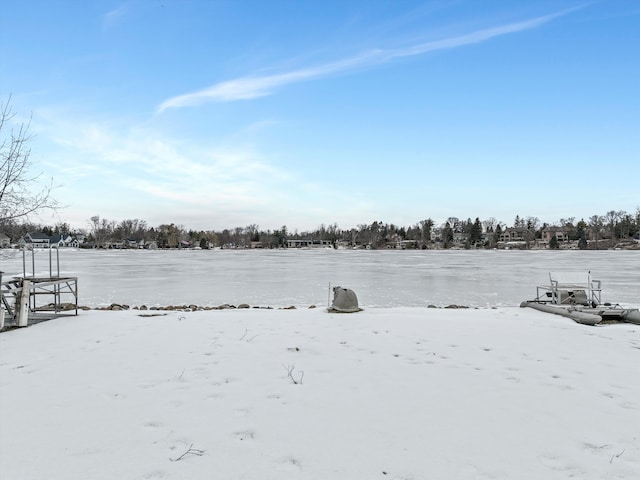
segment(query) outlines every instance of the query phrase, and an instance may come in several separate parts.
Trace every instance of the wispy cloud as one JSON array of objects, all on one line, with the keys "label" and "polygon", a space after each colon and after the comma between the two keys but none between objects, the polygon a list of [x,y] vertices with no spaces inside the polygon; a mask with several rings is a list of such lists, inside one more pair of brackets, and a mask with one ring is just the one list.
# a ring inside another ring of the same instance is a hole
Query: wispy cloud
[{"label": "wispy cloud", "polygon": [[248,204],[260,204],[270,186],[290,181],[290,174],[272,166],[259,154],[245,147],[221,147],[185,145],[154,131],[132,127],[122,129],[106,123],[98,123],[88,120],[70,123],[58,120],[54,114],[47,118],[40,112],[41,124],[49,117],[52,122],[40,132],[64,149],[65,159],[61,165],[52,162],[67,179],[78,181],[93,181],[98,178],[124,187],[130,191],[136,190],[160,199],[170,199],[193,203],[217,204],[234,201],[239,204],[241,198]]},{"label": "wispy cloud", "polygon": [[205,89],[169,98],[160,104],[157,110],[159,114],[167,109],[191,106],[197,106],[207,102],[227,102],[253,99],[270,95],[278,88],[289,84],[311,80],[364,67],[383,64],[398,58],[417,56],[436,51],[450,49],[480,43],[500,36],[517,33],[535,28],[583,7],[576,7],[551,14],[453,37],[417,44],[402,48],[368,50],[356,56],[320,65],[272,75],[256,76],[247,76],[215,84]]},{"label": "wispy cloud", "polygon": [[103,28],[109,28],[115,26],[126,15],[127,11],[127,7],[123,5],[110,11],[103,15]]},{"label": "wispy cloud", "polygon": [[[302,175],[286,170],[268,155],[247,146],[244,129],[240,141],[197,144],[172,138],[165,132],[155,130],[149,126],[123,126],[120,118],[117,123],[102,119],[73,117],[71,122],[59,111],[39,109],[37,113],[39,129],[38,138],[47,140],[47,164],[54,177],[63,179],[64,187],[57,191],[57,197],[64,204],[74,205],[74,213],[65,212],[65,220],[82,226],[89,217],[97,213],[119,219],[139,216],[152,224],[177,220],[199,228],[221,228],[252,223],[259,219],[262,225],[271,228],[288,222],[308,228],[309,213],[318,207],[313,193],[320,191],[327,197],[322,203],[322,218],[340,209],[341,215],[356,218],[361,207],[348,191],[328,185],[315,185]],[[247,128],[260,128],[261,124],[252,124]]]}]

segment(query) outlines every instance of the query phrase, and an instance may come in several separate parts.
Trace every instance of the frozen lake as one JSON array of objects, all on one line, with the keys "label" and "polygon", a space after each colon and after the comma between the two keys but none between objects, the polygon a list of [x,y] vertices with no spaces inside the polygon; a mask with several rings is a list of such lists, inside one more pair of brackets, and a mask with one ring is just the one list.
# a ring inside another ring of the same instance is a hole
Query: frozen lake
[{"label": "frozen lake", "polygon": [[[290,250],[216,250],[150,251],[126,250],[120,251],[60,250],[60,275],[78,277],[79,304],[93,307],[115,303],[154,306],[177,304],[195,304],[205,306],[247,303],[253,306],[326,306],[329,298],[329,284],[352,288],[357,294],[362,307],[426,306],[430,305],[443,306],[454,304],[481,307],[514,306],[535,296],[535,285],[548,283],[549,272],[568,272],[583,274],[585,280],[589,269],[594,279],[602,280],[603,300],[635,307],[640,306],[640,251],[400,251]],[[21,251],[11,258],[1,257],[0,268],[6,277],[23,274],[23,259]],[[38,276],[49,276],[49,255],[47,250],[35,252],[35,271]],[[26,253],[27,275],[32,271],[31,252]],[[57,270],[55,250],[52,263],[54,276]]]}]

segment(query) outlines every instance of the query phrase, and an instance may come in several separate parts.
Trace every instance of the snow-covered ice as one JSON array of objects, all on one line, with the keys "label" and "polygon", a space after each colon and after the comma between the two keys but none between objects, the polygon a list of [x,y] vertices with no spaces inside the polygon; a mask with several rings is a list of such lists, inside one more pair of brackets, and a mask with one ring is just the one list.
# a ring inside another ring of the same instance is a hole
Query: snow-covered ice
[{"label": "snow-covered ice", "polygon": [[366,308],[356,314],[329,314],[325,308],[286,310],[231,310],[167,313],[161,316],[139,316],[148,312],[87,312],[0,334],[0,476],[3,480],[108,479],[376,479],[567,479],[640,478],[640,326],[625,324],[591,327],[529,309],[510,308],[454,310],[399,307]]},{"label": "snow-covered ice", "polygon": [[[77,277],[81,304],[92,307],[114,303],[140,305],[194,304],[213,307],[224,303],[281,306],[327,305],[328,284],[352,288],[366,307],[425,307],[431,304],[441,306],[453,304],[483,307],[515,306],[536,296],[535,285],[549,282],[549,272],[580,272],[586,281],[587,271],[603,282],[603,300],[640,307],[640,251],[502,251],[481,250],[459,251],[423,251],[307,250],[280,250],[120,251],[60,250],[60,275]],[[38,276],[48,276],[51,268],[57,274],[57,260],[54,254],[51,265],[47,250],[37,250],[33,258],[27,253],[24,264],[20,252],[12,259],[4,259],[0,263],[5,278],[35,271]]]}]

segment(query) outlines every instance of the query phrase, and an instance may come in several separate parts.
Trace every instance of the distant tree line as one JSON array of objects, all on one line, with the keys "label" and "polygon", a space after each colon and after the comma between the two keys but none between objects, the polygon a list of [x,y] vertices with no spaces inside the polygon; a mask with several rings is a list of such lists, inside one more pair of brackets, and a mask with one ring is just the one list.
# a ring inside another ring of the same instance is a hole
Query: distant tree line
[{"label": "distant tree line", "polygon": [[454,246],[462,246],[468,248],[495,248],[506,232],[515,231],[527,248],[543,237],[544,231],[553,233],[548,244],[549,248],[558,248],[562,242],[576,242],[580,248],[591,248],[594,241],[596,248],[606,248],[621,242],[640,238],[640,205],[634,213],[611,210],[602,215],[594,215],[585,220],[572,217],[563,218],[554,223],[541,222],[538,217],[522,217],[517,215],[510,226],[491,217],[482,221],[478,218],[462,220],[456,217],[450,217],[440,224],[436,224],[430,217],[409,226],[401,226],[377,220],[369,224],[360,224],[352,228],[342,229],[335,223],[327,225],[323,224],[312,230],[292,231],[285,225],[273,230],[260,228],[257,224],[220,230],[193,230],[174,223],[161,224],[154,227],[139,219],[111,220],[96,215],[87,220],[87,229],[73,229],[66,223],[59,223],[53,226],[7,220],[0,223],[0,231],[15,241],[29,232],[40,231],[50,234],[63,233],[84,238],[84,247],[107,248],[116,244],[125,246],[142,245],[153,242],[158,248],[178,248],[182,246],[198,247],[246,248],[250,247],[271,248],[286,247],[288,239],[302,239],[322,241],[331,245],[357,246],[376,249],[405,244],[412,248],[450,248]]},{"label": "distant tree line", "polygon": [[410,226],[400,226],[378,221],[343,230],[336,224],[322,225],[310,231],[290,232],[286,225],[274,230],[262,230],[256,224],[219,231],[186,229],[173,223],[150,227],[146,221],[138,219],[111,220],[95,215],[88,220],[86,229],[72,229],[66,222],[51,226],[32,223],[31,217],[45,210],[58,210],[60,204],[51,196],[53,184],[39,184],[39,175],[30,174],[30,145],[32,137],[29,133],[30,122],[16,122],[10,98],[0,103],[0,245],[16,242],[30,232],[82,237],[82,246],[97,248],[136,248],[152,244],[160,248],[194,247],[267,248],[285,247],[289,239],[317,241],[321,244],[352,246],[371,248],[447,248],[463,246],[467,248],[493,248],[506,240],[530,247],[542,239],[549,248],[559,248],[562,243],[573,242],[580,248],[607,247],[640,238],[640,205],[634,213],[613,210],[576,221],[576,217],[563,218],[553,224],[542,223],[537,217],[516,217],[510,227],[492,217],[483,221],[450,217],[438,226],[430,217]]}]

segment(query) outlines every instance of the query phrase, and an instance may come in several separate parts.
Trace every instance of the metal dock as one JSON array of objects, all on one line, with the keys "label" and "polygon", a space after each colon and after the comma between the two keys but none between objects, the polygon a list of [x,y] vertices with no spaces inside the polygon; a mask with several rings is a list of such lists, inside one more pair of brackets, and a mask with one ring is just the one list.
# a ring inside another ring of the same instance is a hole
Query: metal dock
[{"label": "metal dock", "polygon": [[[0,309],[4,309],[4,329],[26,326],[61,316],[78,314],[78,284],[77,277],[60,276],[60,269],[59,252],[57,248],[49,248],[49,276],[35,277],[35,253],[31,249],[31,275],[27,274],[27,251],[23,249],[23,275],[14,277],[8,279],[3,277],[3,272],[0,272]],[[54,275],[53,260],[53,251],[55,251],[55,260],[56,270]]]}]

